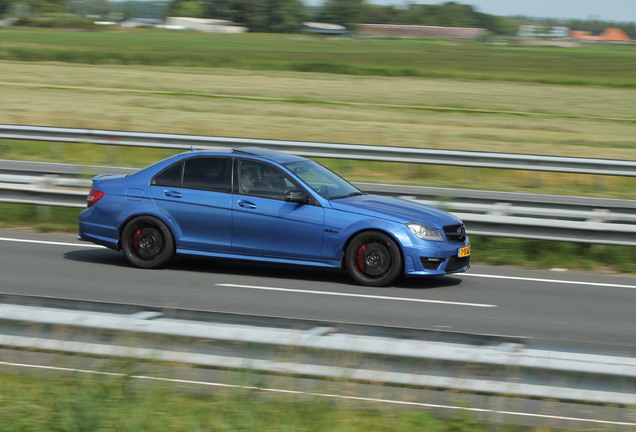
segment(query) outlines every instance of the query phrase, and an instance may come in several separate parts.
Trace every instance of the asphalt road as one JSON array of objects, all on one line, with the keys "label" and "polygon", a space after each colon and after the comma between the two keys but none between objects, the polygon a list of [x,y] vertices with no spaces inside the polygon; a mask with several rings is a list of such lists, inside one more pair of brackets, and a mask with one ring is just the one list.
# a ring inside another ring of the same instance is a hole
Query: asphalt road
[{"label": "asphalt road", "polygon": [[77,241],[72,234],[44,234],[0,229],[0,292],[8,293],[252,314],[477,333],[636,346],[636,277],[559,271],[538,271],[474,265],[468,273],[431,279],[410,279],[388,288],[372,288],[357,286],[342,272],[232,262],[177,260],[166,270],[143,270],[131,267],[118,252]]}]

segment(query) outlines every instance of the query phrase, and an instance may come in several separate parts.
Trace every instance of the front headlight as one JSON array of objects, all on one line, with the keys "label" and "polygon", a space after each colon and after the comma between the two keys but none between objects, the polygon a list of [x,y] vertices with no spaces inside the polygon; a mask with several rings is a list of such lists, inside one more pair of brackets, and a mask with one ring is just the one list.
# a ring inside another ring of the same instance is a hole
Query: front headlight
[{"label": "front headlight", "polygon": [[414,223],[408,223],[407,226],[412,233],[418,237],[425,240],[436,241],[444,241],[441,231],[422,224]]}]

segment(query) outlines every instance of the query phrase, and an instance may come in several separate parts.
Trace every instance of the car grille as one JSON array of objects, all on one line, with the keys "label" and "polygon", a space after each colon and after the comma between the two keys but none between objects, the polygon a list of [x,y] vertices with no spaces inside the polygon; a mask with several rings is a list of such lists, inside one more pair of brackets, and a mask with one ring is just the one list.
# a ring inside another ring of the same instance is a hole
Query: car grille
[{"label": "car grille", "polygon": [[453,242],[460,243],[464,243],[466,239],[466,233],[465,228],[463,224],[458,224],[456,225],[444,226],[444,232],[448,241]]},{"label": "car grille", "polygon": [[[465,267],[469,265],[469,257],[458,258],[452,255],[448,260],[446,267],[446,271],[453,271]],[[445,260],[444,258],[433,258],[421,257],[420,260],[424,269],[427,270],[438,270],[441,265]]]},{"label": "car grille", "polygon": [[446,267],[446,271],[453,271],[467,266],[469,262],[469,257],[458,258],[453,256],[454,257],[450,257],[449,261]]},{"label": "car grille", "polygon": [[422,257],[420,258],[423,268],[426,270],[437,270],[439,267],[445,260],[444,258],[432,258]]}]

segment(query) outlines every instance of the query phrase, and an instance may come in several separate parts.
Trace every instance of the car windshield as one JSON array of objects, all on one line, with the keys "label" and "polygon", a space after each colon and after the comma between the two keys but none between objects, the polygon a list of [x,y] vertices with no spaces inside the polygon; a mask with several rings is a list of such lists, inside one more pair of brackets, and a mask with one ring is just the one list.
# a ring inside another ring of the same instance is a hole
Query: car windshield
[{"label": "car windshield", "polygon": [[316,162],[311,160],[305,160],[303,161],[293,162],[285,164],[288,169],[302,179],[306,184],[323,197],[329,199],[335,199],[364,194],[364,193],[348,182],[330,170]]}]

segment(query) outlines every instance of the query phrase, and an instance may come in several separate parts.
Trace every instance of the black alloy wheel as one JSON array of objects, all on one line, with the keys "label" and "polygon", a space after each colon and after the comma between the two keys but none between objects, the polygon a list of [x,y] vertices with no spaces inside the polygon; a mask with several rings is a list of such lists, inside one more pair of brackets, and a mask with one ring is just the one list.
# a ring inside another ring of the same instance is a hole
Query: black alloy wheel
[{"label": "black alloy wheel", "polygon": [[128,222],[124,228],[121,235],[121,245],[123,253],[127,260],[134,265],[141,268],[155,269],[165,267],[172,259],[174,255],[174,239],[168,227],[162,221],[150,216],[139,216]]},{"label": "black alloy wheel", "polygon": [[352,278],[359,284],[367,286],[386,286],[392,284],[402,273],[403,261],[399,248],[394,240],[389,236],[384,233],[373,231],[359,233],[350,242],[345,254],[345,261],[347,270]]}]

